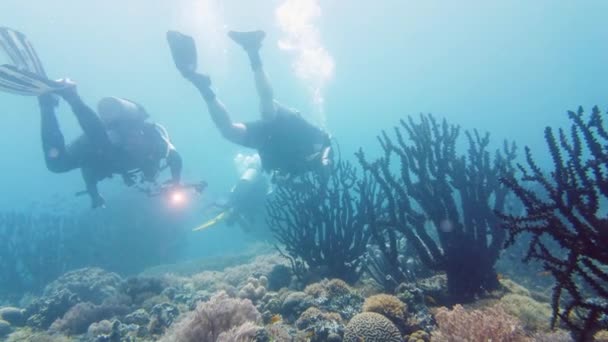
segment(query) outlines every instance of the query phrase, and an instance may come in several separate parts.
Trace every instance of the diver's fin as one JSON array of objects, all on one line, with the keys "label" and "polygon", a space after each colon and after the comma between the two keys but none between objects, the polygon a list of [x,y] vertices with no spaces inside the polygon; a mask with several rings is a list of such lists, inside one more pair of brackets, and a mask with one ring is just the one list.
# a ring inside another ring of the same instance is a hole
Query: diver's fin
[{"label": "diver's fin", "polygon": [[212,219],[193,229],[193,231],[201,231],[212,227],[224,221],[224,220],[229,218],[232,211],[233,210],[229,209],[225,211],[224,211]]},{"label": "diver's fin", "polygon": [[195,72],[197,68],[197,52],[196,45],[192,37],[176,31],[168,31],[166,35],[167,41],[169,45],[174,62],[178,70],[183,74],[190,74]]},{"label": "diver's fin", "polygon": [[229,38],[230,38],[239,45],[246,51],[253,50],[258,50],[261,46],[264,39],[266,35],[264,31],[259,30],[255,31],[248,31],[244,32],[238,31],[229,31],[228,34]]},{"label": "diver's fin", "polygon": [[11,60],[14,65],[21,69],[46,77],[46,74],[37,54],[31,43],[23,33],[4,27],[0,27],[0,46],[2,49]]},{"label": "diver's fin", "polygon": [[66,83],[54,81],[29,71],[20,69],[12,65],[0,65],[0,91],[29,96],[38,96],[46,93],[58,91],[70,87],[71,85]]}]

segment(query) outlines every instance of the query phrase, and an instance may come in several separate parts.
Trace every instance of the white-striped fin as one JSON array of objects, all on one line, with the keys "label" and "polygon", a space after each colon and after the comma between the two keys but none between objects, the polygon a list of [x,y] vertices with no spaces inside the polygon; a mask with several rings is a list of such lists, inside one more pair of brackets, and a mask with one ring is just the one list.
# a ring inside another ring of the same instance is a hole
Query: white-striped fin
[{"label": "white-striped fin", "polygon": [[37,54],[32,45],[23,33],[4,27],[0,27],[0,46],[11,60],[14,65],[20,68],[45,77],[47,76]]},{"label": "white-striped fin", "polygon": [[0,65],[0,91],[3,91],[23,95],[36,96],[51,92],[60,90],[69,86],[50,80],[35,73],[26,70],[22,70],[12,65],[8,65]]}]

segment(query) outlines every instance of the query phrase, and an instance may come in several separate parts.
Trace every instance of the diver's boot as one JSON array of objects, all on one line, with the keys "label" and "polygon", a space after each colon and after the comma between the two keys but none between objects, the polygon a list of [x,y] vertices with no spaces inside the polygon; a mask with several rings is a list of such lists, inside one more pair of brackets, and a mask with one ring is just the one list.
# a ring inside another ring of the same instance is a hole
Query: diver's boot
[{"label": "diver's boot", "polygon": [[207,102],[215,100],[215,94],[211,88],[211,80],[208,75],[194,72],[183,76],[190,81],[199,91],[203,97]]},{"label": "diver's boot", "polygon": [[235,42],[240,45],[243,49],[249,53],[259,50],[265,37],[265,32],[261,30],[255,31],[242,32],[238,31],[229,31],[228,36]]}]

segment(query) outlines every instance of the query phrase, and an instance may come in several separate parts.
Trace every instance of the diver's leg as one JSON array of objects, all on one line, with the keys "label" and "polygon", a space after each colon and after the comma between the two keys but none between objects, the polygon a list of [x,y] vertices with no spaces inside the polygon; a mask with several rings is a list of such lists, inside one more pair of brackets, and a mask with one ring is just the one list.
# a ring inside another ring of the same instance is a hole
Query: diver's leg
[{"label": "diver's leg", "polygon": [[[104,149],[108,148],[111,144],[105,126],[98,115],[88,106],[84,102],[77,93],[75,86],[63,90],[59,93],[70,106],[85,135],[98,147]],[[72,82],[68,80],[63,82]]]},{"label": "diver's leg", "polygon": [[267,119],[271,118],[275,115],[276,111],[274,100],[274,93],[268,77],[263,68],[263,65],[260,54],[260,50],[265,34],[263,31],[240,32],[230,31],[228,34],[230,38],[242,47],[248,55],[252,71],[253,71],[256,89],[260,100],[260,109],[263,118]]},{"label": "diver's leg", "polygon": [[230,141],[241,145],[245,139],[246,129],[243,124],[233,122],[226,108],[217,98],[211,87],[211,83],[210,78],[206,75],[196,73],[192,73],[185,77],[192,82],[199,91],[206,103],[211,117],[215,125],[223,136]]},{"label": "diver's leg", "polygon": [[50,172],[60,173],[69,171],[78,167],[77,163],[73,157],[67,151],[64,137],[60,129],[58,121],[55,113],[55,109],[57,102],[53,95],[47,94],[39,97],[39,102],[41,114],[41,134],[43,151],[46,165]]}]

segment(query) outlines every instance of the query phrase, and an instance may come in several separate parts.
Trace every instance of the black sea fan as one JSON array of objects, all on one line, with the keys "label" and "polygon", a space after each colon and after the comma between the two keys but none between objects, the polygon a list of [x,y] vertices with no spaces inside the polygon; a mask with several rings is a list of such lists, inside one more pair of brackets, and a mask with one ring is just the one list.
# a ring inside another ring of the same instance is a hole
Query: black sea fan
[{"label": "black sea fan", "polygon": [[[509,233],[508,243],[512,244],[522,234],[532,235],[525,260],[539,260],[555,279],[556,283],[553,290],[553,326],[560,319],[583,340],[588,340],[595,330],[608,327],[608,134],[603,120],[607,117],[596,106],[590,115],[586,116],[581,108],[576,112],[568,112],[572,124],[569,130],[559,129],[557,134],[549,126],[545,130],[545,138],[554,164],[550,173],[544,173],[535,161],[529,148],[526,148],[527,166],[519,166],[523,173],[521,179],[507,177],[502,182],[512,189],[525,206],[525,215],[503,215],[503,221]],[[548,241],[558,244],[560,248],[550,248]]]},{"label": "black sea fan", "polygon": [[268,223],[278,241],[282,244],[291,261],[296,274],[301,274],[307,270],[312,270],[323,277],[339,278],[349,282],[357,281],[361,273],[360,264],[370,238],[368,224],[374,209],[373,193],[374,189],[367,178],[359,179],[355,167],[347,162],[339,162],[329,176],[321,174],[309,174],[292,181],[280,185],[275,189],[274,194],[268,205]]},{"label": "black sea fan", "polygon": [[377,184],[382,200],[382,212],[376,215],[378,220],[371,225],[374,238],[396,270],[387,276],[400,277],[399,258],[403,251],[399,250],[396,240],[402,234],[415,251],[420,261],[429,269],[446,272],[448,279],[448,289],[451,299],[456,302],[473,300],[475,296],[498,287],[498,280],[494,266],[503,246],[505,236],[494,210],[503,210],[509,190],[500,183],[500,178],[514,173],[515,145],[504,142],[503,151],[489,152],[489,134],[482,135],[476,131],[466,133],[469,148],[466,154],[459,154],[456,149],[460,128],[444,121],[440,122],[430,115],[421,115],[419,123],[410,118],[401,122],[400,127],[394,128],[394,138],[384,131],[378,139],[384,152],[383,156],[373,161],[368,161],[362,150],[358,154],[359,160],[365,170]]}]

